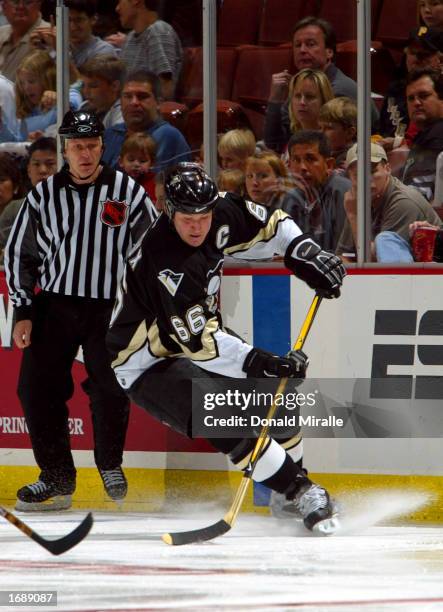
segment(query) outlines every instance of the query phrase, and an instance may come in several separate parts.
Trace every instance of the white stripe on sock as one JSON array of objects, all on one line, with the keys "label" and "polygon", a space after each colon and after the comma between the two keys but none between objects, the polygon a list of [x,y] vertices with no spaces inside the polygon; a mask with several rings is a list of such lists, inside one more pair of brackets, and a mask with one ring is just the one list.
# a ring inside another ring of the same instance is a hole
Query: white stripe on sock
[{"label": "white stripe on sock", "polygon": [[258,482],[268,479],[278,471],[284,462],[286,457],[286,452],[275,440],[271,440],[271,442],[263,455],[259,458],[254,471],[253,479]]}]

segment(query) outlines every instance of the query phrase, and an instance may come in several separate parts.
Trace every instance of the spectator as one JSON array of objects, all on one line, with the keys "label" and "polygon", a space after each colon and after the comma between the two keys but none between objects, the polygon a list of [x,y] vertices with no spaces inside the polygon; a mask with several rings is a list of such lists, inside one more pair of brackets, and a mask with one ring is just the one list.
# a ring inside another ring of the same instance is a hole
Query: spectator
[{"label": "spectator", "polygon": [[424,25],[428,27],[443,31],[443,2],[440,0],[418,0],[417,2],[418,20],[420,25]]},{"label": "spectator", "polygon": [[220,159],[220,163],[223,170],[231,170],[236,169],[244,171],[247,158],[255,153],[256,143],[255,137],[252,131],[247,129],[233,129],[223,134],[218,143],[218,154]]},{"label": "spectator", "polygon": [[31,33],[38,27],[43,26],[49,26],[50,24],[42,19],[40,11],[41,5],[41,0],[3,0],[3,12],[9,23],[9,25],[0,26],[0,73],[11,81],[15,81],[15,79],[18,67],[22,61],[32,49],[30,42]]},{"label": "spectator", "polygon": [[335,169],[344,169],[346,156],[348,149],[354,144],[357,134],[357,107],[354,101],[349,98],[342,96],[328,101],[321,107],[319,115],[319,121],[320,127],[326,136],[331,150],[331,154],[335,161]]},{"label": "spectator", "polygon": [[[397,148],[402,142],[409,124],[409,119],[405,94],[406,76],[394,81],[390,84],[386,94],[380,116],[380,132],[385,138],[381,143],[385,149]],[[417,69],[428,68],[440,70],[443,58],[443,32],[430,28],[422,27],[411,31],[407,46],[405,50],[404,62],[407,74]]]},{"label": "spectator", "polygon": [[166,195],[165,188],[165,176],[163,172],[158,172],[155,176],[155,199],[153,201],[158,212],[162,212],[165,208]]},{"label": "spectator", "polygon": [[97,55],[79,67],[80,76],[83,83],[83,87],[82,91],[85,102],[81,109],[92,110],[100,117],[105,128],[107,128],[119,123],[123,123],[123,116],[121,112],[121,102],[120,100],[121,88],[125,70],[125,63],[111,55]]},{"label": "spectator", "polygon": [[117,164],[123,142],[127,134],[143,131],[153,137],[157,144],[156,171],[175,165],[178,161],[190,161],[190,148],[180,131],[164,120],[161,116],[158,109],[158,101],[160,93],[160,82],[158,77],[152,73],[142,71],[138,71],[129,75],[123,87],[121,98],[122,111],[124,123],[116,124],[105,131],[104,141],[105,147],[103,158],[105,162],[113,167]]},{"label": "spectator", "polygon": [[[385,263],[413,262],[413,258],[409,248],[409,225],[416,221],[426,221],[435,225],[440,225],[439,217],[427,200],[415,189],[405,185],[392,175],[385,150],[379,144],[371,143],[371,216],[372,220],[371,253],[373,260]],[[337,249],[337,254],[356,252],[357,237],[357,144],[348,151],[346,163],[352,186],[345,196],[344,204],[347,218]]]},{"label": "spectator", "polygon": [[[57,155],[56,142],[54,138],[46,137],[41,137],[32,143],[28,149],[27,172],[31,187],[35,187],[39,182],[53,175],[57,169]],[[22,197],[10,202],[0,215],[0,252],[4,250],[10,231],[23,201]],[[14,162],[14,171],[8,176],[13,177],[18,171],[16,162]],[[15,196],[22,195],[21,188],[16,191]],[[23,181],[20,175],[20,185],[23,185]]]},{"label": "spectator", "polygon": [[[20,131],[22,140],[32,139],[32,134],[36,132],[41,135],[48,127],[54,125],[57,119],[56,100],[56,67],[55,62],[45,50],[34,50],[22,61],[17,70],[17,80],[15,84],[16,92],[16,107],[17,117],[21,120]],[[73,109],[78,109],[81,103],[81,96],[75,87],[70,87],[70,104]]]},{"label": "spectator", "polygon": [[272,149],[280,152],[284,150],[292,133],[302,129],[320,129],[319,120],[319,114],[321,106],[334,97],[331,85],[325,73],[320,70],[306,68],[297,73],[291,80],[289,84],[288,106],[289,124],[283,122],[280,110],[274,105],[268,105],[266,113],[264,132],[265,143]]},{"label": "spectator", "polygon": [[317,131],[301,130],[293,135],[288,143],[289,161],[289,168],[295,177],[296,183],[295,188],[289,192],[283,203],[282,208],[291,215],[303,232],[310,233],[321,246],[326,249],[335,250],[342,231],[345,219],[344,202],[344,195],[350,188],[351,184],[348,179],[333,172],[334,166],[334,160],[325,134]]},{"label": "spectator", "polygon": [[[116,57],[117,53],[114,46],[98,37],[93,35],[93,28],[96,21],[97,5],[95,0],[65,0],[65,5],[69,10],[69,46],[71,53],[71,58],[73,62],[77,67],[100,54],[108,54]],[[46,46],[49,51],[56,48],[56,28],[52,25],[49,27],[40,27],[35,30],[31,36],[31,41],[33,45],[41,48],[42,44]]]},{"label": "spectator", "polygon": [[155,201],[155,174],[152,170],[155,160],[157,146],[155,140],[150,136],[143,132],[138,132],[126,137],[123,143],[119,160],[119,166],[130,176],[143,187],[150,197],[153,202]]},{"label": "spectator", "polygon": [[217,185],[220,192],[228,192],[235,193],[243,197],[245,193],[245,175],[241,170],[232,168],[233,169],[224,169],[219,172],[217,179]]},{"label": "spectator", "polygon": [[[293,62],[297,72],[306,68],[324,71],[328,78],[335,96],[345,96],[357,100],[357,83],[344,74],[334,63],[336,50],[336,36],[332,25],[325,20],[311,16],[303,19],[296,24],[293,37]],[[268,104],[268,112],[281,113],[281,122],[287,133],[289,129],[289,118],[287,105],[288,91],[291,76],[288,70],[272,75],[270,94]],[[376,107],[372,103],[372,122],[374,128],[378,121],[378,113]],[[270,141],[276,141],[275,137],[269,134]],[[265,135],[266,145],[274,149],[267,140]]]},{"label": "spectator", "polygon": [[406,93],[409,117],[417,126],[419,131],[414,140],[405,165],[403,176],[403,183],[416,187],[430,202],[434,197],[434,193],[436,170],[436,158],[443,149],[443,77],[441,71],[434,71],[427,68],[413,71],[408,75]]},{"label": "spectator", "polygon": [[19,138],[20,128],[16,113],[15,92],[13,83],[6,78],[0,75],[0,142],[14,142]]},{"label": "spectator", "polygon": [[245,172],[246,195],[253,201],[264,205],[272,210],[280,209],[282,200],[287,190],[287,170],[283,161],[273,151],[264,151],[255,154],[247,159],[246,163]]},{"label": "spectator", "polygon": [[173,99],[176,85],[180,74],[183,58],[183,51],[181,43],[173,27],[160,19],[157,11],[160,0],[119,0],[116,9],[123,28],[133,28],[126,38],[123,34],[107,37],[108,41],[118,46],[122,46],[121,58],[131,70],[143,70],[152,72],[160,78],[162,97],[166,99]]},{"label": "spectator", "polygon": [[19,166],[15,157],[8,153],[4,152],[0,152],[0,219],[6,208],[14,199],[23,195],[21,186],[23,182]]}]

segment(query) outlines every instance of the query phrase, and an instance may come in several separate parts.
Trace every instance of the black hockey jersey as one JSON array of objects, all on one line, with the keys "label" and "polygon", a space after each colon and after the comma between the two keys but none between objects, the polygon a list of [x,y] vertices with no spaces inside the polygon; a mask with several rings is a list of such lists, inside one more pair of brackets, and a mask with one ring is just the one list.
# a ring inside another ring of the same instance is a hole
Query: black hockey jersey
[{"label": "black hockey jersey", "polygon": [[128,389],[141,374],[159,361],[174,356],[185,356],[204,369],[227,376],[241,378],[246,376],[242,369],[244,361],[252,346],[223,331],[218,299],[224,255],[228,254],[241,259],[268,259],[275,254],[284,255],[291,242],[302,233],[289,215],[281,210],[270,211],[265,207],[231,194],[226,194],[220,197],[215,209],[210,231],[204,243],[197,248],[188,245],[180,239],[167,215],[162,214],[147,232],[140,248],[128,262],[116,303],[107,340],[117,378],[123,388]]}]

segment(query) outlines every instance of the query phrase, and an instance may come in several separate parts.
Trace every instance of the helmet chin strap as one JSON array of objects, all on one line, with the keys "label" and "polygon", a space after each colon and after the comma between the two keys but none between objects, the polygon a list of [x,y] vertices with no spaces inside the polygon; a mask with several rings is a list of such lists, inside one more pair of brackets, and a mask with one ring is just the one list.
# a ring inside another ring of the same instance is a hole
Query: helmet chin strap
[{"label": "helmet chin strap", "polygon": [[72,173],[70,169],[68,171],[71,177],[78,180],[86,180],[93,176],[97,170],[100,165],[100,162],[99,162],[93,172],[84,177],[80,176],[76,176],[76,175]]}]

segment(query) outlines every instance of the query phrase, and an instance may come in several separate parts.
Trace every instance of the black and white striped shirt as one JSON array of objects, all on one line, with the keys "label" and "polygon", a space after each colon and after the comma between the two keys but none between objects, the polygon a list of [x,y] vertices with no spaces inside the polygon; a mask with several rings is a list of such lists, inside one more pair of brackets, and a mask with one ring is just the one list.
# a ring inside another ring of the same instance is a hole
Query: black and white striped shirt
[{"label": "black and white striped shirt", "polygon": [[67,171],[63,170],[41,182],[28,194],[12,228],[5,250],[5,267],[10,297],[16,311],[17,321],[30,318],[34,290],[37,285],[45,291],[63,295],[95,298],[114,299],[127,255],[141,238],[150,224],[157,215],[153,205],[143,188],[127,175],[119,171],[112,170],[105,166],[94,183],[82,185],[73,183]]}]

